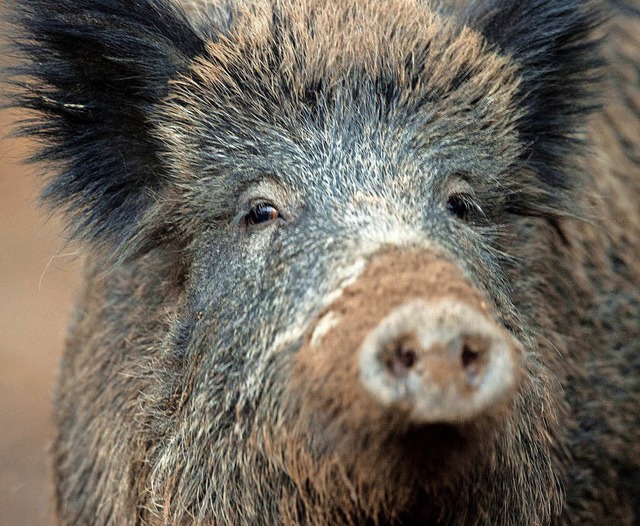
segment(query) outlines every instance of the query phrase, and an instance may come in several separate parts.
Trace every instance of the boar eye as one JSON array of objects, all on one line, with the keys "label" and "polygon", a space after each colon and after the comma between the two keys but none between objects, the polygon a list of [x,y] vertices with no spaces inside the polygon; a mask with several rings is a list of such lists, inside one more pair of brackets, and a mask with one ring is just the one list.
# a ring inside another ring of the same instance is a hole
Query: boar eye
[{"label": "boar eye", "polygon": [[468,222],[472,211],[475,206],[468,195],[464,194],[453,194],[448,198],[447,206],[450,213],[460,219]]},{"label": "boar eye", "polygon": [[253,226],[265,224],[275,221],[280,217],[280,213],[271,203],[262,202],[253,206],[246,217],[247,226]]}]

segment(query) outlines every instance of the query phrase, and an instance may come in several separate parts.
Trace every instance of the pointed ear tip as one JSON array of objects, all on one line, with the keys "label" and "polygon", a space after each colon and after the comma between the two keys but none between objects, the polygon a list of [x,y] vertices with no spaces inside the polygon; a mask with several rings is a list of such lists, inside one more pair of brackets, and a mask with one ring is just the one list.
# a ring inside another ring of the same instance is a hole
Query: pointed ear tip
[{"label": "pointed ear tip", "polygon": [[596,68],[598,62],[595,58],[602,38],[599,29],[608,18],[601,6],[592,0],[495,0],[487,2],[477,2],[465,13],[467,17],[465,22],[483,35],[489,44],[510,55],[524,66],[537,69],[540,75],[546,64],[554,70],[567,68],[572,70],[571,61],[586,71]]},{"label": "pointed ear tip", "polygon": [[465,12],[465,22],[486,34],[490,34],[494,38],[504,31],[506,37],[518,32],[523,39],[528,34],[535,34],[538,39],[542,31],[546,32],[550,38],[554,38],[559,33],[565,32],[569,33],[582,32],[598,28],[608,17],[602,5],[591,0],[495,0],[486,2],[473,2]]},{"label": "pointed ear tip", "polygon": [[[20,110],[25,120],[12,128],[22,135],[35,138],[33,161],[47,166],[47,181],[43,196],[49,209],[58,211],[73,224],[70,234],[84,243],[105,239],[112,245],[120,243],[128,229],[134,228],[150,205],[145,196],[150,188],[163,187],[167,168],[160,154],[160,146],[153,132],[153,106],[162,103],[171,80],[188,66],[195,55],[204,51],[204,41],[191,26],[183,9],[171,8],[172,0],[0,0],[0,28],[6,23],[12,34],[12,51],[16,56],[2,62],[10,64],[12,75],[8,79],[0,69],[0,104],[6,94],[8,106]],[[8,34],[4,32],[0,37],[3,51]],[[107,81],[110,89],[101,89]]]}]

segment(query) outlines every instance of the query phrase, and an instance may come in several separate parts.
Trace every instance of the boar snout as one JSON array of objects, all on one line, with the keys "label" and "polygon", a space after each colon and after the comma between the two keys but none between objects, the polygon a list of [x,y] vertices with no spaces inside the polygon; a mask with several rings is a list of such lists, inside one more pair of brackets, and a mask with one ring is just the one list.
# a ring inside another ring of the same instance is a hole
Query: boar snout
[{"label": "boar snout", "polygon": [[430,252],[394,249],[373,255],[359,277],[343,290],[340,296],[322,312],[307,334],[306,340],[297,354],[290,384],[294,392],[292,399],[300,400],[310,418],[336,422],[338,434],[349,428],[355,435],[384,436],[393,429],[423,428],[432,424],[456,425],[483,422],[506,414],[515,395],[520,372],[520,346],[500,323],[481,290],[467,279],[457,265],[449,259]]},{"label": "boar snout", "polygon": [[503,402],[512,393],[515,383],[515,368],[512,348],[508,337],[482,313],[467,304],[453,300],[432,301],[416,300],[395,308],[368,334],[359,352],[361,381],[368,392],[384,406],[405,411],[413,423],[456,423],[465,421]]}]

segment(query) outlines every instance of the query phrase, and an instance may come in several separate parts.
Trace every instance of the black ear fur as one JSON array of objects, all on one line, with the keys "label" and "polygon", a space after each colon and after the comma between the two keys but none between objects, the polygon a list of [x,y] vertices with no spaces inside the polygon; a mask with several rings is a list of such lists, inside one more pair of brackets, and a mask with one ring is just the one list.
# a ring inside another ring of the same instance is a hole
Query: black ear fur
[{"label": "black ear fur", "polygon": [[55,170],[43,193],[45,201],[68,212],[73,235],[89,241],[117,246],[134,234],[141,216],[151,203],[153,194],[162,186],[164,176],[161,148],[150,132],[153,109],[168,93],[168,81],[187,67],[190,59],[204,52],[204,39],[196,33],[183,12],[168,1],[154,0],[13,0],[9,9],[9,21],[15,33],[15,46],[24,58],[23,63],[10,71],[14,89],[11,105],[36,111],[34,118],[23,123],[20,133],[38,137],[44,145],[34,160],[47,162]]},{"label": "black ear fur", "polygon": [[[528,146],[522,157],[539,175],[545,197],[562,196],[562,191],[581,184],[569,176],[571,157],[580,141],[579,137],[585,122],[585,117],[599,105],[600,73],[599,42],[594,37],[594,31],[603,19],[588,0],[477,0],[472,4],[463,17],[466,24],[481,32],[490,44],[512,57],[521,66],[521,81],[518,104],[525,114],[518,122],[522,143]],[[550,199],[544,206],[554,207]]]}]

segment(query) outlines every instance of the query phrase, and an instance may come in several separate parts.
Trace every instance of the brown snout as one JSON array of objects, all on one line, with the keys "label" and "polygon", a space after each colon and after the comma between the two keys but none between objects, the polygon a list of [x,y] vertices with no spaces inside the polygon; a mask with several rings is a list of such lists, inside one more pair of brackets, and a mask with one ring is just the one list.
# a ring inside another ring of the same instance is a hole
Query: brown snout
[{"label": "brown snout", "polygon": [[377,255],[354,282],[321,314],[296,358],[294,382],[303,393],[304,405],[314,412],[340,416],[345,426],[376,428],[392,420],[418,424],[455,424],[469,421],[481,415],[501,411],[514,394],[518,373],[517,343],[501,325],[479,290],[465,278],[454,262],[428,253],[396,250]]}]

